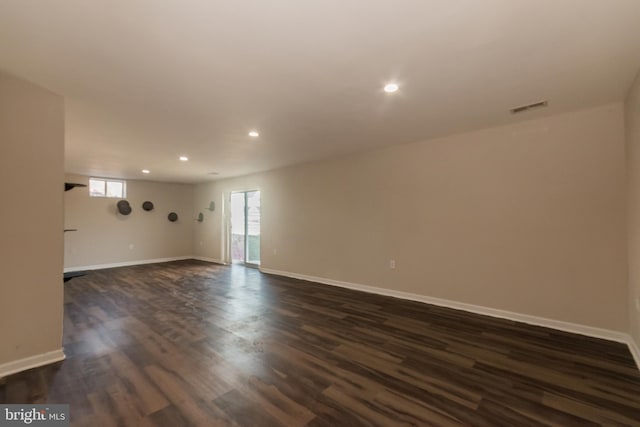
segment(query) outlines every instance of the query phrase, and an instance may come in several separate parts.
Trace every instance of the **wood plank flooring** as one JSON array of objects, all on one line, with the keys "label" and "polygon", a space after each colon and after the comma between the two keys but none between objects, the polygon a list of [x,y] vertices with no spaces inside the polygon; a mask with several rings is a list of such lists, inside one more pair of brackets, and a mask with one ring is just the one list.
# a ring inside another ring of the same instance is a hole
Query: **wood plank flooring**
[{"label": "wood plank flooring", "polygon": [[65,284],[64,347],[67,361],[8,377],[0,388],[0,403],[70,403],[73,426],[404,426],[640,426],[640,375],[625,345],[433,306],[269,275],[240,267],[227,267],[196,261],[177,262],[96,271]]}]

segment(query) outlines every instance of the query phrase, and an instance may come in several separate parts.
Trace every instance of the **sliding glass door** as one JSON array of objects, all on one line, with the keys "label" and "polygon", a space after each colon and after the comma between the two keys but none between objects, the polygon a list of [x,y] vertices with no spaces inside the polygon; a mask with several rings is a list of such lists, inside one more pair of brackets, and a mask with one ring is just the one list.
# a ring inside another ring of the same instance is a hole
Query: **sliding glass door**
[{"label": "sliding glass door", "polygon": [[231,259],[233,263],[241,263],[250,266],[260,266],[260,191],[247,191],[243,192],[231,192]]}]

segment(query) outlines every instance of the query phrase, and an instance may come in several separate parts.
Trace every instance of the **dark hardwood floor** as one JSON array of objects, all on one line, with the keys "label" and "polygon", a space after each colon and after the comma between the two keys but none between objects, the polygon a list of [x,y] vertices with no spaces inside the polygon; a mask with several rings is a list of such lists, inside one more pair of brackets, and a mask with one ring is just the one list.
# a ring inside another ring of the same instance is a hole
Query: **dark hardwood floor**
[{"label": "dark hardwood floor", "polygon": [[301,281],[266,275],[252,269],[224,267],[195,260],[95,271],[65,284],[64,362],[8,377],[0,388],[0,403],[70,403],[72,426],[180,426],[184,425],[281,426],[435,425],[450,426],[640,426],[640,375],[627,348],[620,344],[438,307]]}]

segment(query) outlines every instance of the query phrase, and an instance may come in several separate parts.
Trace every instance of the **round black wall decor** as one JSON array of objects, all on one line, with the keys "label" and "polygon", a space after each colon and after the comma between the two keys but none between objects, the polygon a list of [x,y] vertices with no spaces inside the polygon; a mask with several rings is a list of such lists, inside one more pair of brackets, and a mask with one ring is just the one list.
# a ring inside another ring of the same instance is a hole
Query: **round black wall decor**
[{"label": "round black wall decor", "polygon": [[150,201],[144,201],[142,205],[143,210],[148,211],[150,211],[154,209],[154,206],[152,202]]},{"label": "round black wall decor", "polygon": [[132,212],[132,208],[127,200],[121,200],[117,202],[117,208],[118,212],[122,215],[128,215]]},{"label": "round black wall decor", "polygon": [[168,219],[170,222],[174,222],[178,220],[178,215],[174,212],[172,212],[168,214]]}]

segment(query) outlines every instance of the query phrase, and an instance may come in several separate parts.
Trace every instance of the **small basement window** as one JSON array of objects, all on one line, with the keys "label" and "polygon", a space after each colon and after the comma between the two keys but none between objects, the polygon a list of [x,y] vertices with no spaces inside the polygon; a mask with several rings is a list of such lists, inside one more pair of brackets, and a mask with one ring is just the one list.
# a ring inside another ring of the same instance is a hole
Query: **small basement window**
[{"label": "small basement window", "polygon": [[118,198],[122,199],[126,197],[126,182],[123,180],[119,180],[96,178],[89,178],[89,193],[91,197],[99,197]]}]

